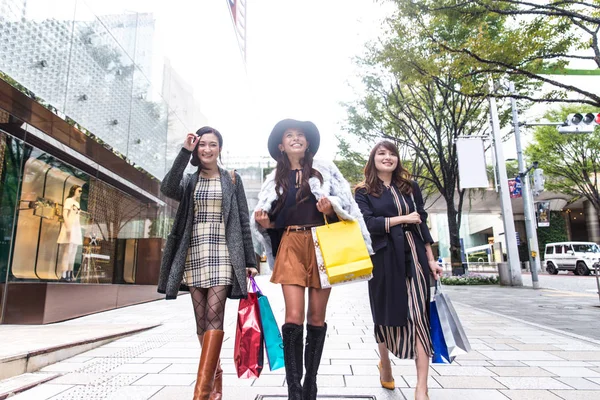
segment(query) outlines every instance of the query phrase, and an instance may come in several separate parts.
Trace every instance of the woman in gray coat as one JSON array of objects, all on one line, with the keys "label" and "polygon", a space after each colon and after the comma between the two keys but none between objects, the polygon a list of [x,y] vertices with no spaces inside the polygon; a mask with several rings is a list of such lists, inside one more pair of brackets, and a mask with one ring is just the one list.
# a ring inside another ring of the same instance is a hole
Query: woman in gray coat
[{"label": "woman in gray coat", "polygon": [[[221,134],[213,128],[203,127],[194,134],[188,134],[183,146],[172,167],[162,182],[161,191],[167,196],[180,201],[173,228],[168,238],[162,260],[158,291],[166,294],[168,300],[176,297],[179,290],[189,290],[194,308],[198,336],[202,349],[194,395],[194,400],[217,400],[222,398],[222,370],[218,361],[224,334],[223,327],[225,304],[227,297],[237,299],[247,297],[247,276],[257,274],[256,263],[250,229],[248,207],[241,178],[234,171],[232,175],[218,166],[223,142]],[[183,175],[191,156],[191,165],[199,167],[195,173]]]}]

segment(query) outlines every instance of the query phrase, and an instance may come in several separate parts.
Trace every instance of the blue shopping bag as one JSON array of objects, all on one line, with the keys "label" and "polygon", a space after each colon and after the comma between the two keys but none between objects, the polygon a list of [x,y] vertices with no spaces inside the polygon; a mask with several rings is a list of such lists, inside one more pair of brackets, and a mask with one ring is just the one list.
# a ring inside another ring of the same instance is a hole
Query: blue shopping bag
[{"label": "blue shopping bag", "polygon": [[437,306],[435,300],[430,303],[430,325],[433,350],[432,363],[449,364],[454,360],[450,358],[448,348],[445,341],[443,330],[437,309]]},{"label": "blue shopping bag", "polygon": [[259,289],[253,277],[250,278],[253,287],[258,296],[259,308],[265,344],[266,344],[267,356],[269,362],[269,366],[271,371],[284,367],[284,358],[282,336],[267,297]]}]

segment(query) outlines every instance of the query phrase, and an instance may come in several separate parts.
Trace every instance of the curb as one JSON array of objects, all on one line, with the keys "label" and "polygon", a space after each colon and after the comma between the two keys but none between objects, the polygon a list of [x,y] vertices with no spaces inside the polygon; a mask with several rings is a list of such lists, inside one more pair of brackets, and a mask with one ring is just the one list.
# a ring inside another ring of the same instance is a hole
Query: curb
[{"label": "curb", "polygon": [[31,351],[15,355],[11,355],[0,359],[0,369],[3,371],[1,380],[5,380],[22,374],[35,372],[44,367],[74,356],[101,346],[117,339],[145,331],[159,326],[161,324],[155,324],[111,334],[60,345]]},{"label": "curb", "polygon": [[498,316],[517,322],[528,325],[554,333],[558,334],[590,343],[590,342],[600,346],[600,341],[592,338],[564,331],[554,328],[531,322],[518,318],[512,317],[507,315],[484,309],[472,306],[464,303],[453,301],[454,304],[458,304],[462,307],[468,308],[492,315]]}]

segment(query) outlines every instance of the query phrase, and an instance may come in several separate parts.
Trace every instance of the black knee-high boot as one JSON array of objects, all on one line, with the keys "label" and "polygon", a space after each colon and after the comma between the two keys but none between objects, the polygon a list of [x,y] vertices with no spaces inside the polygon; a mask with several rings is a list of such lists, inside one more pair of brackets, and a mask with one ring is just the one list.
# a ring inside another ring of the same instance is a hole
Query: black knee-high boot
[{"label": "black knee-high boot", "polygon": [[303,359],[302,355],[303,341],[303,325],[299,325],[290,323],[287,323],[282,326],[282,334],[284,350],[284,355],[286,374],[286,378],[288,389],[288,400],[302,400],[302,389],[301,382],[303,371]]},{"label": "black knee-high boot", "polygon": [[327,329],[327,323],[323,326],[315,326],[307,324],[307,334],[305,352],[305,364],[306,372],[303,387],[303,400],[316,400],[317,396],[317,387],[316,378],[322,355]]}]

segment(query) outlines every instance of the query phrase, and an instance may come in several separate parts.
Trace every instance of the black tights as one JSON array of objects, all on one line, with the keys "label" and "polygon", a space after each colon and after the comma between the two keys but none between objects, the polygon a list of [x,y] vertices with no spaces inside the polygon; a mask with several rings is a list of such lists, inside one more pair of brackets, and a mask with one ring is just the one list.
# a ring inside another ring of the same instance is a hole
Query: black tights
[{"label": "black tights", "polygon": [[202,336],[206,330],[223,330],[225,305],[229,286],[214,286],[216,287],[202,288],[190,287],[190,292],[192,299],[197,327],[197,332],[198,336]]}]

